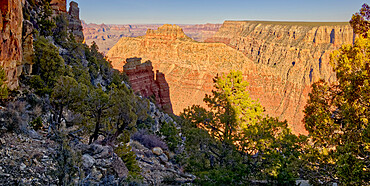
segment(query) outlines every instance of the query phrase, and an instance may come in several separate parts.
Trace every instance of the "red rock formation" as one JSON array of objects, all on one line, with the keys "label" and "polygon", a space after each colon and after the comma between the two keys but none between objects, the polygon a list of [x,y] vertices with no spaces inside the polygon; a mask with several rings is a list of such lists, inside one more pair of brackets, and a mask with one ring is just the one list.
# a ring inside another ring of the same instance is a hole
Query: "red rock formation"
[{"label": "red rock formation", "polygon": [[7,80],[7,84],[10,89],[16,89],[18,86],[18,77],[22,71],[22,63],[21,65],[22,57],[22,27],[23,17],[21,0],[0,0],[1,7],[0,8],[0,66],[3,67],[6,73]]},{"label": "red rock formation", "polygon": [[[274,116],[279,116],[283,119],[287,119],[299,132],[304,131],[302,120],[304,115],[302,111],[306,103],[311,84],[321,79],[328,81],[335,81],[335,76],[329,63],[329,57],[331,52],[337,49],[344,43],[352,43],[354,39],[354,34],[352,29],[348,23],[338,23],[282,22],[231,21],[226,21],[214,37],[207,40],[207,42],[222,42],[242,52],[256,63],[266,65],[271,68],[277,69],[277,74],[284,83],[284,88],[278,91],[279,88],[271,89],[266,89],[262,92],[258,90],[251,91],[252,98],[260,98],[261,104],[265,106],[268,113]],[[260,94],[268,94],[273,91],[274,95],[271,100],[270,98],[265,99]],[[261,84],[267,84],[262,81]]]},{"label": "red rock formation", "polygon": [[154,80],[154,75],[152,63],[148,61],[144,63],[141,63],[141,58],[126,58],[126,63],[123,68],[129,79],[131,86],[135,93],[138,93],[144,97],[148,97],[155,96],[156,101],[157,105],[169,113],[173,113],[172,106],[170,98],[169,89],[168,83],[166,82],[165,75],[157,70],[156,73],[156,77]]},{"label": "red rock formation", "polygon": [[[86,42],[89,46],[94,41],[98,44],[99,50],[105,54],[118,42],[120,38],[125,37],[136,37],[145,35],[148,29],[156,29],[162,25],[157,24],[137,25],[109,25],[103,24],[99,25],[95,24],[83,24],[83,30]],[[201,42],[210,37],[214,35],[221,26],[221,24],[202,24],[198,25],[179,25],[183,30],[186,35],[195,40]]]},{"label": "red rock formation", "polygon": [[[213,86],[212,78],[221,73],[227,73],[231,70],[241,70],[245,78],[249,83],[248,91],[253,99],[258,99],[265,108],[268,115],[287,120],[294,133],[306,133],[302,122],[303,116],[303,110],[307,100],[311,83],[321,78],[328,80],[335,79],[330,66],[328,58],[330,52],[336,49],[344,42],[352,42],[353,34],[349,26],[341,23],[275,23],[226,22],[215,38],[228,43],[202,43],[181,39],[174,39],[173,35],[165,39],[163,33],[158,33],[158,37],[150,31],[149,36],[134,38],[123,38],[109,51],[107,56],[111,60],[114,67],[121,70],[124,59],[138,55],[144,59],[150,59],[153,63],[154,69],[158,69],[166,75],[171,91],[175,114],[179,113],[185,108],[194,104],[204,105],[203,100],[205,94],[210,94]],[[170,33],[179,33],[178,27],[171,27],[175,30]],[[162,28],[158,30],[166,30]]]},{"label": "red rock formation", "polygon": [[66,0],[51,0],[50,5],[52,9],[58,12],[66,12]]},{"label": "red rock formation", "polygon": [[69,12],[68,10],[69,28],[68,26],[69,31],[73,34],[77,42],[83,43],[84,41],[83,29],[81,21],[79,18],[79,10],[78,3],[71,1],[70,3]]}]

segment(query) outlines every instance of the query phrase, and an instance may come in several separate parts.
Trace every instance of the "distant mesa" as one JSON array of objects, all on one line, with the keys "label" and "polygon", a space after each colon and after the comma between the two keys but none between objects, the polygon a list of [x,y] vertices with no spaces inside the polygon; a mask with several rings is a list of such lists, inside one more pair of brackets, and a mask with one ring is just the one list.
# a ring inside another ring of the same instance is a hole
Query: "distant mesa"
[{"label": "distant mesa", "polygon": [[[129,24],[123,25],[113,25],[103,24],[99,25],[95,24],[89,24],[83,23],[83,30],[86,42],[89,46],[94,41],[98,46],[100,51],[105,54],[118,42],[120,38],[125,37],[133,37],[144,36],[148,29],[155,30],[163,24],[146,24],[138,25],[140,24],[130,25]],[[184,32],[187,36],[197,41],[202,42],[206,39],[214,35],[221,26],[223,24],[199,24],[195,25],[178,25]]]},{"label": "distant mesa", "polygon": [[161,108],[168,113],[173,113],[168,84],[165,78],[165,75],[157,70],[155,76],[154,75],[152,63],[149,61],[144,62],[146,63],[141,63],[141,58],[127,58],[126,63],[123,67],[124,72],[127,74],[132,90],[136,93],[140,94],[140,95],[148,98],[154,96],[157,105]]}]

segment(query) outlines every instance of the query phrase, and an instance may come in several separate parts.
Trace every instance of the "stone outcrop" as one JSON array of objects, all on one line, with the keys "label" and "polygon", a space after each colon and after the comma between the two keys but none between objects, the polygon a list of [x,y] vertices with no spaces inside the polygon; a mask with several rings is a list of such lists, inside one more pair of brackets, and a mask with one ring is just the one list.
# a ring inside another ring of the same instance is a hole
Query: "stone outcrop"
[{"label": "stone outcrop", "polygon": [[68,26],[69,31],[73,34],[77,42],[83,43],[84,41],[84,37],[82,23],[79,17],[79,10],[78,3],[71,1],[68,13],[69,27]]},{"label": "stone outcrop", "polygon": [[135,93],[138,93],[143,96],[148,98],[154,95],[157,105],[169,113],[173,113],[170,97],[168,84],[163,73],[161,73],[157,70],[154,79],[154,75],[152,63],[148,61],[144,63],[141,63],[141,58],[128,58],[123,68],[124,71],[128,76],[131,87]]},{"label": "stone outcrop", "polygon": [[[152,31],[148,31],[147,36],[134,38],[123,38],[109,51],[107,56],[113,63],[114,68],[121,70],[126,58],[137,56],[141,57],[145,60],[152,60],[154,69],[159,70],[166,75],[175,114],[179,113],[185,108],[194,104],[204,105],[203,100],[205,94],[210,94],[213,86],[212,78],[221,73],[227,73],[231,70],[241,70],[245,78],[249,83],[248,91],[253,99],[258,99],[266,110],[266,114],[287,120],[294,133],[306,133],[302,122],[303,116],[303,110],[307,100],[311,84],[321,78],[331,81],[335,79],[329,64],[329,53],[344,43],[353,41],[353,33],[348,24],[338,23],[314,23],[252,22],[238,22],[226,21],[220,30],[209,43],[200,43],[186,39],[174,39],[173,34],[166,38],[162,32],[157,34]],[[170,33],[180,33],[177,27],[170,27],[175,30]],[[164,27],[158,30],[165,30]]]},{"label": "stone outcrop", "polygon": [[[132,37],[145,36],[147,29],[156,29],[162,25],[158,24],[133,25],[113,25],[99,24],[101,25],[93,24],[87,24],[83,23],[83,30],[85,38],[87,44],[90,45],[93,41],[97,43],[100,52],[107,54],[108,50],[112,48],[119,40],[120,38],[125,37]],[[200,24],[196,25],[179,25],[183,30],[186,35],[195,40],[201,42],[210,37],[214,35],[221,26],[221,24]]]},{"label": "stone outcrop", "polygon": [[7,80],[7,84],[10,89],[16,89],[18,86],[18,77],[22,71],[22,64],[21,66],[22,58],[22,24],[23,20],[22,5],[21,0],[0,0],[1,7],[0,8],[0,66],[3,67],[6,73]]},{"label": "stone outcrop", "polygon": [[[191,174],[183,172],[182,168],[177,164],[175,164],[172,158],[165,153],[163,151],[160,147],[155,147],[152,149],[147,148],[139,142],[135,141],[130,141],[130,145],[135,153],[137,157],[137,161],[139,166],[142,170],[142,175],[144,179],[143,182],[144,185],[180,185],[188,183],[192,183],[196,177]],[[171,183],[165,183],[170,182]]]},{"label": "stone outcrop", "polygon": [[66,0],[51,0],[50,4],[51,8],[57,12],[67,12],[66,4]]}]

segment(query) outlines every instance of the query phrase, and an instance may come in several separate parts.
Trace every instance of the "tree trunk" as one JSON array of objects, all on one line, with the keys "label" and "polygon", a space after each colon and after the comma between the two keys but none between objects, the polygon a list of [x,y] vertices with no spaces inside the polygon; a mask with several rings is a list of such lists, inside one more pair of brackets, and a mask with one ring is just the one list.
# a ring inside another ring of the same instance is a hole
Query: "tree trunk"
[{"label": "tree trunk", "polygon": [[89,143],[90,144],[98,138],[100,126],[101,113],[102,113],[101,109],[99,110],[98,111],[97,119],[96,123],[94,133],[90,136]]}]

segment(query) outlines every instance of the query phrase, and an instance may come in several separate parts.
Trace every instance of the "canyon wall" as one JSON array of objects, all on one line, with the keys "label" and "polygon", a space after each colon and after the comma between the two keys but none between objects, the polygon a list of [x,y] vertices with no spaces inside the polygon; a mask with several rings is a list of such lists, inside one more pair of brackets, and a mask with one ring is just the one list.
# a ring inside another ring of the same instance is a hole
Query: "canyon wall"
[{"label": "canyon wall", "polygon": [[156,104],[165,111],[169,113],[173,113],[169,90],[169,86],[165,78],[165,75],[157,70],[155,78],[154,77],[153,67],[151,61],[146,61],[145,63],[141,63],[141,58],[126,58],[126,63],[123,67],[124,72],[127,74],[132,90],[136,93],[138,93],[143,96],[148,98],[154,95],[156,102]]},{"label": "canyon wall", "polygon": [[[33,30],[38,27],[34,27],[37,23],[38,15],[42,10],[42,2],[39,0],[30,1],[26,0],[0,0],[1,5],[0,10],[0,65],[5,71],[7,80],[6,83],[11,90],[17,89],[19,85],[19,76],[23,73],[30,74],[32,71],[33,41]],[[84,39],[82,31],[82,26],[79,17],[79,11],[78,4],[74,2],[70,2],[70,9],[68,15],[70,25],[69,26],[69,32],[72,32],[78,42],[83,42]],[[51,0],[51,7],[53,11],[53,16],[64,13],[66,13],[66,0]],[[24,18],[23,12],[26,12],[24,16],[29,18]]]},{"label": "canyon wall", "polygon": [[54,11],[59,12],[67,12],[66,3],[67,5],[66,0],[51,0],[50,2],[50,6]]},{"label": "canyon wall", "polygon": [[0,66],[3,67],[6,73],[8,87],[12,90],[18,88],[18,77],[22,71],[22,25],[23,21],[22,4],[21,0],[0,0],[1,7],[0,8]]},{"label": "canyon wall", "polygon": [[153,62],[154,69],[158,69],[166,75],[169,86],[175,114],[179,113],[185,108],[194,104],[204,105],[203,100],[205,94],[210,94],[213,86],[212,78],[221,73],[227,73],[231,70],[241,70],[245,78],[249,83],[248,91],[253,99],[258,99],[265,109],[267,115],[278,117],[282,120],[286,119],[294,133],[306,133],[302,120],[304,115],[302,111],[306,103],[311,84],[321,78],[331,81],[336,80],[329,64],[329,54],[343,43],[353,43],[353,33],[348,24],[340,23],[295,23],[273,22],[238,22],[226,21],[217,34],[205,43],[200,43],[184,37],[180,27],[169,25],[165,25],[156,31],[148,30],[147,35],[143,37],[131,38],[123,38],[109,51],[107,56],[113,63],[114,67],[121,70],[126,58],[133,57],[140,57]]},{"label": "canyon wall", "polygon": [[[145,36],[147,29],[156,29],[163,25],[159,24],[128,25],[130,24],[124,25],[109,25],[103,24],[99,25],[95,24],[87,24],[83,23],[83,31],[85,36],[86,42],[89,46],[94,40],[97,44],[101,53],[107,54],[108,50],[112,48],[119,40],[120,38],[125,37],[132,37]],[[221,26],[223,24],[201,24],[197,25],[179,25],[184,31],[186,35],[197,41],[201,42],[210,37],[214,35]]]},{"label": "canyon wall", "polygon": [[[276,69],[277,75],[284,82],[284,88],[279,88],[282,90],[265,89],[265,92],[255,91],[251,90],[251,96],[255,98],[259,98],[262,105],[266,107],[267,112],[271,115],[286,119],[295,126],[302,126],[303,110],[308,98],[311,84],[321,79],[331,82],[335,80],[335,75],[330,64],[330,53],[338,48],[344,43],[351,44],[354,40],[354,35],[352,27],[348,23],[302,22],[266,22],[244,21],[226,21],[217,33],[205,42],[221,42],[241,52],[246,56],[258,64],[263,64],[273,69]],[[274,99],[265,99],[259,94],[266,94],[266,92],[275,92]],[[264,87],[267,83],[261,82]]]}]

